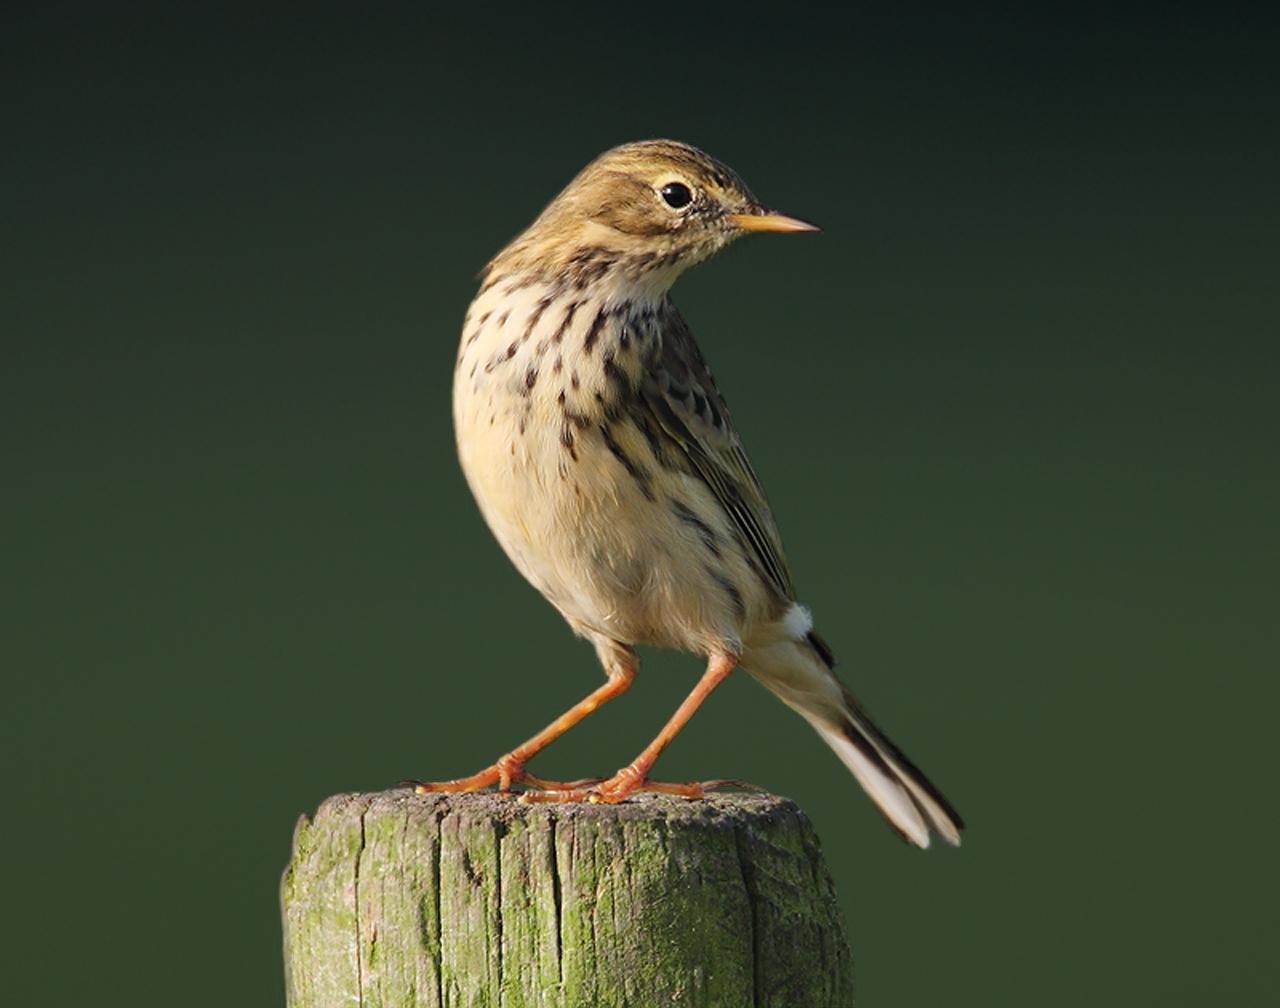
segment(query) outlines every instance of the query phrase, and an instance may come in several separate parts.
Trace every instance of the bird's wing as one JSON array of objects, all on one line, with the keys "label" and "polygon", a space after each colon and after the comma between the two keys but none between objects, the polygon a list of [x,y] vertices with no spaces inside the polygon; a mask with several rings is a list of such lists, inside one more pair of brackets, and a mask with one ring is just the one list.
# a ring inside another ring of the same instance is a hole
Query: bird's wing
[{"label": "bird's wing", "polygon": [[667,306],[662,321],[662,344],[643,381],[639,392],[659,425],[689,461],[694,472],[701,477],[754,554],[771,586],[788,600],[794,598],[794,588],[774,519],[759,481],[735,431],[725,403],[684,319],[673,306]]}]

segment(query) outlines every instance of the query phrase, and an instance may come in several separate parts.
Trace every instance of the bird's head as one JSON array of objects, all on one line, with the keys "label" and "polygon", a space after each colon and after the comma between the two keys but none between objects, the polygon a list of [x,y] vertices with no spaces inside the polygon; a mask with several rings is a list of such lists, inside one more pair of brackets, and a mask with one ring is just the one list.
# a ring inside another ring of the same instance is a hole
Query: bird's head
[{"label": "bird's head", "polygon": [[599,270],[606,261],[611,272],[637,283],[665,288],[685,269],[713,255],[732,240],[750,231],[807,232],[819,230],[814,225],[764,208],[734,171],[705,153],[689,145],[668,140],[650,140],[621,145],[602,154],[584,168],[527,229],[490,263],[490,270],[531,270],[572,278],[575,272]]}]

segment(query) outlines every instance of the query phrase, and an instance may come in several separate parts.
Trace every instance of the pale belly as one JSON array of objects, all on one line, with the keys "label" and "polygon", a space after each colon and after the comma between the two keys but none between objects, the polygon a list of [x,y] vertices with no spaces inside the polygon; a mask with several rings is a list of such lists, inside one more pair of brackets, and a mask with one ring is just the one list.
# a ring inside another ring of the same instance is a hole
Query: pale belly
[{"label": "pale belly", "polygon": [[626,643],[672,647],[704,654],[719,650],[739,651],[753,627],[771,621],[771,603],[744,560],[725,542],[711,554],[696,530],[677,516],[676,501],[694,502],[707,492],[694,477],[678,472],[654,473],[645,490],[607,447],[599,430],[591,425],[573,431],[572,453],[563,442],[563,417],[552,398],[512,394],[504,384],[463,382],[455,390],[455,421],[462,467],[488,525],[516,567],[563,615],[577,633]]}]

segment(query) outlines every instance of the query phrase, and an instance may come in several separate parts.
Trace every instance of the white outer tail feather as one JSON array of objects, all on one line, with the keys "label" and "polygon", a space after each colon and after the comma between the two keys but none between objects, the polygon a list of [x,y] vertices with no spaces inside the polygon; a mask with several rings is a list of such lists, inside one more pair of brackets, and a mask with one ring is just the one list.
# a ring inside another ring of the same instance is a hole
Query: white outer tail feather
[{"label": "white outer tail feather", "polygon": [[[943,809],[928,792],[921,788],[909,774],[903,774],[902,781],[920,806],[924,809],[929,817],[931,827],[935,830],[949,843],[954,846],[961,846],[961,834],[950,814]],[[890,755],[881,753],[892,767],[895,763]]]},{"label": "white outer tail feather", "polygon": [[[743,658],[742,666],[794,710],[802,715],[849,769],[884,816],[905,839],[923,849],[930,846],[930,831],[935,831],[950,844],[959,846],[961,821],[933,795],[920,773],[905,760],[867,718],[808,640],[789,640],[750,650]],[[797,606],[787,616],[798,622],[800,614],[808,614]],[[853,732],[865,745],[861,748],[848,735]]]},{"label": "white outer tail feather", "polygon": [[807,716],[809,722],[846,765],[882,813],[906,839],[923,849],[930,846],[929,830],[903,784],[895,777],[887,775],[861,752],[836,728],[824,723],[815,717]]}]

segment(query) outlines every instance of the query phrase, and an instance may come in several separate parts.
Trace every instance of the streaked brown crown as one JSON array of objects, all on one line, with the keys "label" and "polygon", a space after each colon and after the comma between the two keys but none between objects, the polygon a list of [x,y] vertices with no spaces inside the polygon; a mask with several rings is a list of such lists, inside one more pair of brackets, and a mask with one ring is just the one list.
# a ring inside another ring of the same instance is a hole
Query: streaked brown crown
[{"label": "streaked brown crown", "polygon": [[583,249],[604,250],[634,267],[686,267],[713,254],[743,231],[728,218],[734,214],[755,214],[765,212],[741,178],[723,163],[690,145],[668,140],[650,140],[626,144],[606,151],[585,167],[524,232],[493,260],[487,272],[554,271],[568,268]]}]

